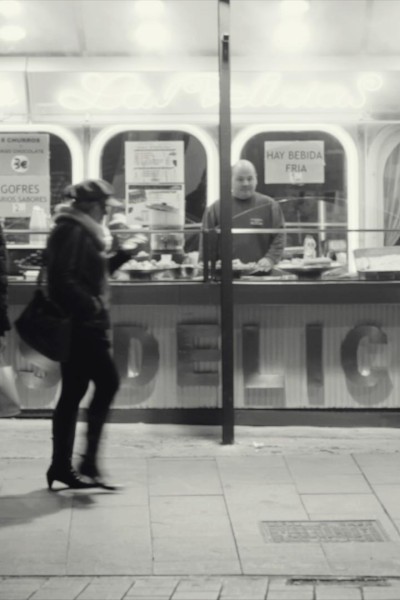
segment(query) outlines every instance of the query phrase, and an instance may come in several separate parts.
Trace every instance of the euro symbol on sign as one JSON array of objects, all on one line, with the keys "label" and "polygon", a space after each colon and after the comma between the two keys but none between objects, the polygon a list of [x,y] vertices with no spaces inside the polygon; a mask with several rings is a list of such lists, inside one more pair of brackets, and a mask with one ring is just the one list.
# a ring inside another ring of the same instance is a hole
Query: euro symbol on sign
[{"label": "euro symbol on sign", "polygon": [[12,158],[11,162],[11,166],[14,171],[21,173],[21,172],[25,172],[28,170],[29,166],[29,161],[27,157],[23,155],[17,155]]}]

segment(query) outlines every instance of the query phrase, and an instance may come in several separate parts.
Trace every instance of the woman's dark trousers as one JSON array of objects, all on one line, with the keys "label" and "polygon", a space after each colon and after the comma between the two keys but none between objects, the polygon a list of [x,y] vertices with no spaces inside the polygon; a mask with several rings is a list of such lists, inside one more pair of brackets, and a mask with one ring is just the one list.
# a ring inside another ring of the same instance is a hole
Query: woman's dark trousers
[{"label": "woman's dark trousers", "polygon": [[90,380],[94,384],[95,390],[87,412],[87,438],[84,459],[86,463],[95,465],[102,432],[112,402],[119,386],[119,379],[115,365],[110,353],[110,344],[105,332],[87,328],[81,327],[73,331],[70,359],[61,365],[62,383],[61,394],[53,415],[53,453],[52,464],[64,469],[71,465],[79,405],[87,390]]}]

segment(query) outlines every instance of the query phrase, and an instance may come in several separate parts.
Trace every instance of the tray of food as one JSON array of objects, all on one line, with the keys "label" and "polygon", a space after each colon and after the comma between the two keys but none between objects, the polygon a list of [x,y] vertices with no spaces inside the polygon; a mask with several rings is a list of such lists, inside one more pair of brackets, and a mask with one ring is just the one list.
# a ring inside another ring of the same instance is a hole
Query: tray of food
[{"label": "tray of food", "polygon": [[35,271],[35,270],[39,271],[43,265],[43,250],[37,250],[32,252],[25,256],[21,259],[15,260],[15,264],[20,271]]},{"label": "tray of food", "polygon": [[[253,271],[257,269],[257,262],[244,263],[239,259],[232,259],[232,272],[233,278],[240,278],[244,274],[248,274]],[[220,278],[222,268],[220,259],[215,263],[215,275]]]},{"label": "tray of food", "polygon": [[158,280],[173,279],[177,277],[182,266],[174,261],[157,261],[153,259],[142,260],[138,260],[135,258],[128,261],[118,270],[124,274],[128,274],[131,279],[151,279]]},{"label": "tray of food", "polygon": [[19,270],[23,272],[32,271],[40,271],[41,267],[42,266],[35,265],[31,265],[27,264],[23,265],[22,264],[18,264],[18,266]]},{"label": "tray of food", "polygon": [[306,259],[295,258],[288,260],[284,260],[277,264],[278,269],[292,273],[300,276],[313,277],[317,277],[328,270],[334,269],[342,265],[338,262],[326,257],[322,257],[318,258]]}]

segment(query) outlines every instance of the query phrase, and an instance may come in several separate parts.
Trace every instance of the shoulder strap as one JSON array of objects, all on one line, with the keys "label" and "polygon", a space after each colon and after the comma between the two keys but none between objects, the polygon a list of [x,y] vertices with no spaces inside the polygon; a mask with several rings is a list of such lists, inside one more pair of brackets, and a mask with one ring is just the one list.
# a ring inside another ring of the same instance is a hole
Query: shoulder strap
[{"label": "shoulder strap", "polygon": [[44,273],[45,265],[42,265],[40,268],[36,281],[37,286],[40,288],[41,288],[44,280]]}]

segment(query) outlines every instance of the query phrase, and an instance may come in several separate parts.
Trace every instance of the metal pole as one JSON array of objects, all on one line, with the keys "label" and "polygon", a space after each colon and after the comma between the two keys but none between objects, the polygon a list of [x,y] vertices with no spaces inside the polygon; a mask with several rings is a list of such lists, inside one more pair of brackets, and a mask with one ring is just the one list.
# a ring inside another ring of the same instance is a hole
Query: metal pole
[{"label": "metal pole", "polygon": [[231,193],[231,125],[230,102],[230,0],[219,0],[218,26],[219,42],[219,80],[220,100],[219,123],[220,175],[220,198],[221,202],[220,223],[221,284],[221,298],[220,302],[221,320],[222,385],[222,412],[223,416],[222,439],[222,444],[232,444],[234,440],[234,357],[232,263],[232,216]]}]

